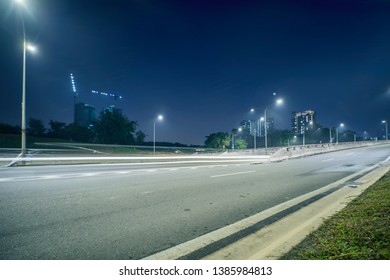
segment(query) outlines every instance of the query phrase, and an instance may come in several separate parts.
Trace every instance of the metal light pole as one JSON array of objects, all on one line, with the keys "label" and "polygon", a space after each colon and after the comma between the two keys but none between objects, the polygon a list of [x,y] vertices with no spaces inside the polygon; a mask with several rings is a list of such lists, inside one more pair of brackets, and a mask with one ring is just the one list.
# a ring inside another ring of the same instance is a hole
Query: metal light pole
[{"label": "metal light pole", "polygon": [[[23,52],[22,85],[22,101],[21,105],[22,109],[21,132],[21,152],[20,156],[25,158],[26,154],[26,100],[26,93],[25,89],[26,77],[26,54],[27,50],[31,51],[35,51],[35,47],[32,46],[27,43],[26,37],[25,24],[24,20],[23,13],[24,12],[20,11],[23,33]],[[14,0],[20,5],[24,5],[23,1],[19,0]]]},{"label": "metal light pole", "polygon": [[339,139],[338,135],[339,137],[339,127],[344,127],[344,125],[342,122],[340,125],[336,127],[336,144],[340,143],[339,142],[338,137]]},{"label": "metal light pole", "polygon": [[157,118],[157,119],[154,120],[153,133],[153,153],[155,156],[155,149],[156,135],[155,131],[156,123],[157,120],[163,120],[163,116],[161,115],[160,114]]},{"label": "metal light pole", "polygon": [[256,131],[255,127],[253,131],[254,139],[254,151],[255,151],[257,147],[256,143],[257,145],[256,140]]},{"label": "metal light pole", "polygon": [[[254,140],[253,138],[254,143],[253,141],[254,144],[253,149],[254,147],[254,152],[255,152],[257,147],[256,146],[257,142],[256,144],[256,120],[254,120],[253,122],[253,132]],[[252,108],[250,111],[253,112],[255,112],[255,109]],[[251,122],[252,124],[252,122],[250,119],[250,123],[252,126]]]},{"label": "metal light pole", "polygon": [[235,136],[237,130],[239,132],[242,131],[242,128],[240,127],[239,126],[238,130],[234,129],[232,131],[232,150],[236,149],[235,148]]},{"label": "metal light pole", "polygon": [[[274,104],[274,103],[267,105],[264,111],[264,126],[265,134],[264,132],[265,138],[265,154],[267,154],[268,143],[267,142],[267,110],[270,106]],[[276,105],[282,104],[283,103],[283,99],[277,99],[276,101]]]},{"label": "metal light pole", "polygon": [[385,124],[385,129],[386,137],[385,138],[387,142],[388,140],[388,124],[386,120],[383,120],[382,123]]},{"label": "metal light pole", "polygon": [[264,117],[260,117],[259,124],[260,124],[260,128],[259,135],[261,139],[262,136],[262,127],[261,123],[264,121]]}]

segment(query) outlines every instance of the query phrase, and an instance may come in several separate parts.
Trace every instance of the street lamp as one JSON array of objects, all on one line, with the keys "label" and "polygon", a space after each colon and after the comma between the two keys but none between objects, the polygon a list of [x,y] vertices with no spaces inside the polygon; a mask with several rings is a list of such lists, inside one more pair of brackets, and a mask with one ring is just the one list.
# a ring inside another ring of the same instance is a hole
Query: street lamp
[{"label": "street lamp", "polygon": [[235,148],[235,137],[236,131],[241,132],[242,130],[242,128],[240,127],[237,129],[233,129],[232,134],[232,150],[236,149]]},{"label": "street lamp", "polygon": [[385,138],[387,142],[388,140],[388,124],[386,120],[383,120],[382,123],[385,124],[385,129],[386,137]]},{"label": "street lamp", "polygon": [[265,154],[267,154],[267,144],[268,146],[267,141],[267,110],[270,106],[275,104],[277,105],[281,105],[283,103],[283,99],[280,98],[276,100],[276,103],[269,104],[268,107],[267,105],[264,111],[264,124],[265,140]]},{"label": "street lamp", "polygon": [[[256,150],[256,144],[257,146],[256,139],[257,133],[259,133],[259,136],[261,139],[262,135],[262,122],[264,122],[264,117],[260,117],[258,122],[258,126],[256,125],[256,121],[254,121],[254,130],[253,128],[254,134],[253,132],[254,138],[254,150]],[[249,111],[254,112],[255,112],[255,109],[252,109]]]},{"label": "street lamp", "polygon": [[[23,14],[24,13],[20,12],[21,16],[23,32],[23,67],[22,72],[23,70],[22,79],[22,112],[21,133],[21,152],[20,156],[25,158],[26,154],[26,121],[25,112],[26,104],[25,106],[26,94],[25,90],[26,72],[26,52],[28,51],[33,52],[37,51],[35,47],[27,43],[26,36],[25,26]],[[22,6],[26,5],[25,4],[22,0],[15,0],[15,2]]]},{"label": "street lamp", "polygon": [[344,125],[342,122],[340,125],[336,127],[336,144],[340,143],[339,142],[339,138],[338,140],[339,136],[338,138],[339,134],[339,127],[344,127]]},{"label": "street lamp", "polygon": [[156,128],[155,130],[156,125],[156,121],[160,121],[163,120],[163,116],[161,115],[160,114],[157,118],[157,119],[154,120],[153,133],[153,152],[155,156],[155,150],[156,134],[155,132]]}]

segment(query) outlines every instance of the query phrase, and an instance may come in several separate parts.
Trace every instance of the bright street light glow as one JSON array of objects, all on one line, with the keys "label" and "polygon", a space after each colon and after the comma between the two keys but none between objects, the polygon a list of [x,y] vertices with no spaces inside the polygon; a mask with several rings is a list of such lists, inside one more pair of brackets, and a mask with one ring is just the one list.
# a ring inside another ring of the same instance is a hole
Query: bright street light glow
[{"label": "bright street light glow", "polygon": [[283,99],[280,98],[276,100],[276,104],[279,105],[283,103]]},{"label": "bright street light glow", "polygon": [[387,123],[386,120],[383,120],[382,123],[385,123],[383,124]]},{"label": "bright street light glow", "polygon": [[37,49],[34,45],[28,44],[26,44],[26,49],[31,52],[33,52],[33,53],[37,51]]},{"label": "bright street light glow", "polygon": [[163,120],[163,115],[158,115],[157,119],[154,121],[153,128],[153,153],[155,156],[156,146],[156,121],[159,120]]},{"label": "bright street light glow", "polygon": [[344,127],[344,123],[340,123],[340,127]]},{"label": "bright street light glow", "polygon": [[26,2],[23,0],[14,0],[15,3],[17,3],[17,5],[24,7],[26,6]]}]

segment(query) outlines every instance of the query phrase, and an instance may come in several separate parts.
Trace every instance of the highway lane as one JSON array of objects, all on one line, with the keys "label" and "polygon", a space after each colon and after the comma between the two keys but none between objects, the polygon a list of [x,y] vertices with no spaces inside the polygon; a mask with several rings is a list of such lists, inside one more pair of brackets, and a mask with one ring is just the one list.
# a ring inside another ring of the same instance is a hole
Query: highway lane
[{"label": "highway lane", "polygon": [[6,168],[0,168],[0,259],[139,259],[171,247],[230,224],[303,194],[319,188],[353,173],[366,168],[386,159],[390,154],[389,144],[365,148],[348,150],[270,164],[257,164],[239,163],[227,164],[213,163],[205,164],[197,163],[185,164],[129,165],[124,164],[106,165],[51,166]]}]

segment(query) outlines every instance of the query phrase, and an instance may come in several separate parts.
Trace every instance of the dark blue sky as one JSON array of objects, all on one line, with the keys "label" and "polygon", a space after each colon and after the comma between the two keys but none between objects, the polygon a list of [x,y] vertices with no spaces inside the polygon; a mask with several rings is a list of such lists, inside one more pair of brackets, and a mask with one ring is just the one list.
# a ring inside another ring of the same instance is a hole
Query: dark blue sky
[{"label": "dark blue sky", "polygon": [[[270,109],[269,114],[275,117],[275,126],[280,129],[291,128],[291,112],[312,109],[317,111],[317,119],[323,126],[335,126],[342,122],[350,129],[360,132],[367,131],[374,136],[383,128],[382,119],[390,120],[390,1],[386,0],[271,1],[194,1],[120,0],[116,1],[44,0],[26,0],[24,12],[28,39],[38,46],[39,53],[27,56],[27,116],[48,121],[52,119],[69,123],[73,121],[73,101],[69,73],[74,74],[79,92],[79,100],[96,106],[98,111],[113,103],[111,98],[91,95],[92,89],[120,94],[125,98],[117,103],[129,119],[137,121],[140,129],[152,137],[153,122],[158,114],[164,114],[165,120],[157,125],[157,141],[168,141],[202,145],[207,134],[220,131],[231,131],[242,119],[255,118],[247,113],[251,107],[263,108],[274,101],[272,92],[276,92],[286,100],[284,106]],[[1,75],[0,80],[0,123],[20,124],[22,57],[22,27],[17,7],[12,0],[0,0]]]}]

